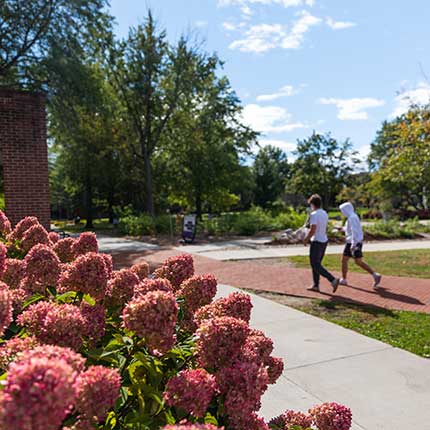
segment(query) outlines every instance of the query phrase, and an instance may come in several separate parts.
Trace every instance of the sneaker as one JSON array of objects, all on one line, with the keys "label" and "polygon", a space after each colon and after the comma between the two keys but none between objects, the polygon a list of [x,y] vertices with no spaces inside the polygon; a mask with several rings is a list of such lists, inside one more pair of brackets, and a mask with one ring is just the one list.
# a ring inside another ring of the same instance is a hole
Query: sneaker
[{"label": "sneaker", "polygon": [[318,292],[320,292],[319,286],[315,286],[315,285],[306,289],[309,291]]},{"label": "sneaker", "polygon": [[346,279],[342,278],[341,277],[339,284],[343,286],[348,286],[348,283]]},{"label": "sneaker", "polygon": [[374,281],[373,288],[376,289],[378,288],[381,281],[382,277],[380,274],[376,273],[372,276],[374,277]]},{"label": "sneaker", "polygon": [[340,279],[339,278],[335,278],[331,283],[331,284],[333,288],[333,293],[337,293],[336,292],[340,283]]}]

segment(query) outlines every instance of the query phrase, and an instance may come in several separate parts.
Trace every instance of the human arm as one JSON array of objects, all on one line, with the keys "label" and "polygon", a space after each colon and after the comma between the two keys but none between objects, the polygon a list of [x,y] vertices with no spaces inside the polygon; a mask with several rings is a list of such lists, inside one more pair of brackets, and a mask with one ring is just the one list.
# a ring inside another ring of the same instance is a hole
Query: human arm
[{"label": "human arm", "polygon": [[314,235],[316,231],[316,224],[311,224],[310,227],[309,231],[304,240],[304,244],[307,245],[310,241],[310,240]]}]

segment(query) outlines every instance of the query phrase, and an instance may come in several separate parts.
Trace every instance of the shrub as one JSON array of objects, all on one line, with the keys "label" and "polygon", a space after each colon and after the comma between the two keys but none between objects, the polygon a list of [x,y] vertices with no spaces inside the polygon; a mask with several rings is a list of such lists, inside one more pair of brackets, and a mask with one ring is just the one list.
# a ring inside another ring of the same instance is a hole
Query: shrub
[{"label": "shrub", "polygon": [[[75,253],[70,262],[61,264],[55,253],[60,249],[53,244],[37,244],[27,252],[21,245],[20,238],[38,222],[33,219],[27,220],[6,237],[0,233],[0,240],[13,255],[24,259],[22,281],[4,271],[6,281],[14,280],[8,285],[1,281],[0,287],[2,308],[0,326],[3,331],[0,349],[1,384],[0,389],[0,428],[30,430],[77,430],[81,429],[120,430],[139,428],[150,430],[167,429],[211,430],[268,429],[268,424],[256,414],[263,394],[279,377],[283,368],[282,360],[272,356],[273,344],[262,332],[250,329],[248,323],[252,306],[248,295],[236,293],[213,302],[217,281],[209,275],[195,276],[192,258],[186,255],[170,258],[152,275],[152,279],[146,278],[147,268],[139,266],[137,273],[143,268],[141,280],[130,268],[113,273],[111,258],[94,251],[96,244],[92,236],[83,236],[77,240],[82,254]],[[333,402],[313,408],[308,416],[289,411],[271,423],[272,427],[309,422],[324,430],[349,430],[350,410]],[[26,291],[27,295],[11,298],[29,280],[38,287]],[[6,267],[15,267],[18,260],[6,256]],[[257,218],[265,220],[266,215],[258,211]],[[204,313],[204,318],[198,319],[198,313]]]}]

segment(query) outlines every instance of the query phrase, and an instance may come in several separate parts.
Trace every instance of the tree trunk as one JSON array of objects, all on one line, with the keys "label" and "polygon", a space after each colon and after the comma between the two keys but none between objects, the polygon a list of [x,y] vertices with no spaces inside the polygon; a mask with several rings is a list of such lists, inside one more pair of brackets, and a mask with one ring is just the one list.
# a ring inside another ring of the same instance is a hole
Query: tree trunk
[{"label": "tree trunk", "polygon": [[90,176],[87,176],[85,194],[85,200],[86,222],[86,226],[84,226],[88,229],[93,228],[93,195],[92,182]]},{"label": "tree trunk", "polygon": [[147,146],[142,140],[141,145],[142,149],[142,153],[144,160],[145,185],[145,202],[146,210],[151,216],[155,216],[153,199],[152,178],[152,173],[150,159]]},{"label": "tree trunk", "polygon": [[114,203],[114,192],[112,188],[111,188],[108,193],[107,199],[108,203],[108,207],[109,223],[113,225],[114,215],[113,207]]},{"label": "tree trunk", "polygon": [[202,219],[202,203],[201,194],[197,192],[196,197],[195,203],[196,207],[196,215],[198,220],[201,221]]}]

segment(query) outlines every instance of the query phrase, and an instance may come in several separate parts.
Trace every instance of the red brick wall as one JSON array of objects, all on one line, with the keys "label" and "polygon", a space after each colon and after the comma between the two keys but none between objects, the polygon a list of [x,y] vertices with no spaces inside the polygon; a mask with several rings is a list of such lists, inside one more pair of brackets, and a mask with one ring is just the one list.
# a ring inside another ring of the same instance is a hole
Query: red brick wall
[{"label": "red brick wall", "polygon": [[50,208],[48,170],[48,159],[46,129],[45,97],[41,94],[34,94],[0,89],[0,154],[3,170],[5,193],[6,213],[14,225],[22,218],[29,215],[36,216],[45,227],[49,229],[50,221]]}]

